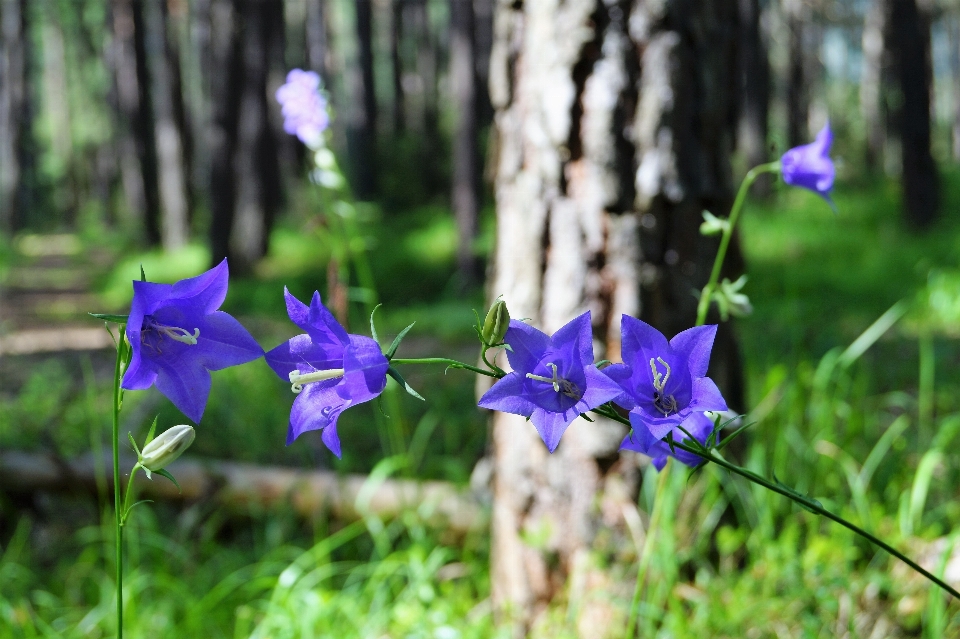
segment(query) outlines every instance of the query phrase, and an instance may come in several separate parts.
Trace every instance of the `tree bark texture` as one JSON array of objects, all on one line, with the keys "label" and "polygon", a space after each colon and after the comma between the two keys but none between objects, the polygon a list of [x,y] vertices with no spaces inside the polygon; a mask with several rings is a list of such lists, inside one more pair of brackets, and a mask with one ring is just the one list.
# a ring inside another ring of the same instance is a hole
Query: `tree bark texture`
[{"label": "tree bark texture", "polygon": [[809,80],[805,71],[805,33],[807,18],[802,0],[784,0],[784,7],[788,40],[788,61],[786,94],[787,118],[787,141],[790,148],[807,142],[808,135],[807,126],[809,103],[808,85]]},{"label": "tree bark texture", "polygon": [[456,120],[453,143],[453,159],[452,201],[458,232],[458,271],[462,286],[467,287],[475,281],[477,276],[477,261],[472,248],[476,237],[480,193],[476,82],[474,55],[474,16],[472,0],[450,0],[450,82]]},{"label": "tree bark texture", "polygon": [[166,2],[144,2],[143,6],[145,30],[144,34],[153,105],[154,125],[161,215],[160,220],[161,244],[165,250],[176,250],[185,245],[189,234],[189,212],[187,190],[187,156],[185,152],[182,97],[179,69],[179,61],[168,28],[169,17]]},{"label": "tree bark texture", "polygon": [[[717,243],[698,234],[703,209],[726,215],[732,199],[729,158],[738,125],[738,1],[693,2],[688,0],[603,2],[599,0],[500,0],[496,7],[490,74],[491,99],[495,108],[497,237],[489,296],[504,296],[513,317],[526,318],[550,334],[584,310],[591,310],[599,358],[618,360],[620,314],[639,316],[671,335],[694,324],[696,299],[690,292],[706,283]],[[530,423],[512,414],[493,414],[494,502],[492,518],[492,597],[497,610],[522,635],[569,578],[589,568],[591,553],[604,551],[594,545],[612,483],[622,481],[637,458],[617,453],[625,429],[616,423],[574,421],[554,454],[550,456]],[[722,384],[739,377],[730,333],[720,337],[711,373]],[[605,530],[616,530],[621,522],[615,515],[602,523]],[[740,268],[736,245],[727,262]],[[586,636],[603,636],[599,628],[587,628]],[[727,375],[713,372],[726,363]]]},{"label": "tree bark texture", "polygon": [[916,0],[890,0],[889,30],[899,97],[894,117],[901,141],[903,205],[906,222],[917,228],[924,228],[933,223],[938,216],[939,190],[937,169],[931,153],[931,116],[930,102],[932,78],[930,19],[920,8]]},{"label": "tree bark texture", "polygon": [[[132,43],[136,68],[136,101],[134,102],[130,88],[121,89],[121,96],[124,91],[131,92],[127,105],[129,120],[136,142],[144,200],[143,218],[145,235],[148,245],[155,246],[161,244],[160,203],[160,194],[158,176],[158,160],[155,141],[154,113],[152,101],[152,90],[148,65],[148,53],[146,45],[146,34],[147,26],[144,19],[145,8],[142,3],[131,0],[129,5],[133,21]],[[132,79],[125,73],[121,81],[128,82]]]},{"label": "tree bark texture", "polygon": [[356,101],[352,108],[353,115],[349,132],[350,151],[353,167],[354,187],[357,197],[364,200],[372,198],[376,191],[376,152],[377,108],[374,82],[373,59],[373,8],[371,0],[355,0],[355,7],[358,53],[358,70],[354,72],[355,96]]},{"label": "tree bark texture", "polygon": [[[770,90],[770,69],[767,53],[761,30],[761,9],[759,0],[739,0],[740,19],[743,29],[741,56],[742,72],[742,117],[740,127],[739,144],[747,163],[751,167],[767,162],[769,154],[767,144]],[[763,183],[764,190],[769,190],[769,179]]]}]

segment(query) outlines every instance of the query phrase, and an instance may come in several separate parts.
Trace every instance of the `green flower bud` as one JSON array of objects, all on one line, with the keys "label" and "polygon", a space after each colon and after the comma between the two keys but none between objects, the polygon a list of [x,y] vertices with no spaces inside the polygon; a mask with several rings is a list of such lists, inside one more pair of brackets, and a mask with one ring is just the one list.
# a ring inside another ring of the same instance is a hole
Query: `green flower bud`
[{"label": "green flower bud", "polygon": [[157,472],[175,460],[191,445],[195,438],[195,432],[193,427],[188,425],[177,425],[165,431],[144,446],[140,458],[140,465],[148,471]]},{"label": "green flower bud", "polygon": [[487,346],[492,346],[501,343],[509,326],[510,318],[506,304],[502,299],[498,299],[491,307],[486,316],[481,332],[481,338]]}]

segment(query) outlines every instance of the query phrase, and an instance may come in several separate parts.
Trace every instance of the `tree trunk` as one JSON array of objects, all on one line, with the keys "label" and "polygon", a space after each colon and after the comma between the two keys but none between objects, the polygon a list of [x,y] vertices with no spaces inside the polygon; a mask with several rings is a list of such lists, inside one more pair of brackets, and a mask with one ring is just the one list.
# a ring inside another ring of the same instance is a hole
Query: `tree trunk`
[{"label": "tree trunk", "polygon": [[393,132],[395,136],[403,133],[405,126],[404,92],[403,87],[403,66],[400,52],[403,30],[403,9],[402,0],[392,0],[390,8],[390,50],[393,92],[392,117],[393,121]]},{"label": "tree trunk", "polygon": [[[763,41],[760,24],[761,12],[759,0],[739,0],[740,20],[743,31],[742,49],[741,53],[743,86],[742,91],[742,115],[738,142],[749,167],[757,166],[768,161],[769,152],[767,146],[770,87],[770,71],[766,47]],[[769,192],[771,180],[767,179],[757,184],[755,191]]]},{"label": "tree trunk", "polygon": [[[136,141],[143,192],[143,220],[146,239],[149,246],[157,246],[161,243],[160,220],[160,198],[158,176],[158,160],[155,141],[154,113],[146,43],[146,33],[147,29],[144,18],[144,7],[143,3],[132,0],[129,4],[134,26],[132,35],[136,69],[136,102],[129,101],[129,114],[133,135]],[[131,80],[124,74],[123,82]],[[117,8],[126,3],[119,2]]]},{"label": "tree trunk", "polygon": [[373,65],[372,20],[373,9],[371,0],[355,0],[356,23],[358,51],[358,72],[354,72],[355,96],[357,101],[352,108],[353,113],[350,135],[350,155],[352,160],[355,192],[358,198],[364,200],[371,199],[376,190],[376,144],[377,120]]},{"label": "tree trunk", "polygon": [[808,142],[808,115],[809,105],[808,82],[805,71],[805,58],[804,35],[805,25],[804,6],[801,0],[784,0],[784,7],[788,36],[788,60],[786,102],[787,110],[787,146],[794,147]]},{"label": "tree trunk", "polygon": [[861,113],[864,123],[866,141],[864,158],[867,168],[872,170],[884,165],[883,156],[885,138],[884,115],[882,97],[885,46],[884,35],[886,31],[887,13],[886,8],[887,0],[871,0],[864,17],[864,25],[862,37],[862,46],[863,58],[859,93]]},{"label": "tree trunk", "polygon": [[162,247],[168,251],[179,249],[187,243],[189,230],[187,189],[187,174],[182,121],[183,115],[179,77],[179,62],[171,43],[167,27],[168,21],[167,6],[165,2],[147,2],[143,4],[145,30],[144,34],[154,111],[154,133],[159,181],[161,213],[160,226]]},{"label": "tree trunk", "polygon": [[920,10],[915,0],[891,0],[890,27],[891,46],[900,95],[895,115],[895,119],[901,142],[903,201],[905,220],[917,229],[926,227],[934,222],[938,215],[939,198],[937,169],[931,154],[931,125],[930,100],[932,81],[929,16]]},{"label": "tree trunk", "polygon": [[[529,0],[522,3],[500,0],[496,8],[490,83],[497,135],[495,192],[498,224],[490,296],[504,295],[513,317],[523,317],[550,333],[581,312],[590,309],[602,359],[618,360],[620,314],[641,316],[671,335],[694,324],[696,301],[689,291],[706,283],[716,244],[697,233],[703,209],[727,214],[731,201],[729,158],[736,132],[739,77],[737,70],[738,6],[736,0],[701,3],[672,0],[663,3]],[[618,447],[625,430],[616,423],[576,421],[567,431],[556,452],[550,456],[530,424],[516,415],[496,413],[493,419],[494,493],[491,570],[493,604],[521,636],[572,574],[589,571],[600,522],[598,493],[611,481],[623,481],[613,469],[629,469],[636,456],[619,457]],[[603,628],[581,628],[584,636],[603,636]],[[623,521],[603,522],[615,537]]]},{"label": "tree trunk", "polygon": [[453,159],[452,201],[458,232],[458,270],[461,286],[468,287],[477,279],[477,261],[472,247],[476,238],[479,201],[479,157],[477,123],[476,79],[474,57],[474,18],[472,2],[468,0],[450,0],[450,82],[456,120],[453,144]]},{"label": "tree trunk", "polygon": [[960,16],[954,15],[950,22],[951,37],[947,39],[952,45],[950,53],[952,82],[953,86],[953,101],[952,150],[953,160],[960,163]]},{"label": "tree trunk", "polygon": [[322,0],[306,0],[305,25],[306,55],[308,68],[319,74],[324,80],[328,80],[328,74],[326,61],[328,44],[326,11],[325,10],[326,2]]},{"label": "tree trunk", "polygon": [[20,209],[18,198],[23,176],[21,161],[24,135],[29,135],[30,125],[28,105],[26,52],[27,38],[25,8],[25,0],[14,0],[0,4],[0,231],[9,236],[22,225],[24,211]]}]

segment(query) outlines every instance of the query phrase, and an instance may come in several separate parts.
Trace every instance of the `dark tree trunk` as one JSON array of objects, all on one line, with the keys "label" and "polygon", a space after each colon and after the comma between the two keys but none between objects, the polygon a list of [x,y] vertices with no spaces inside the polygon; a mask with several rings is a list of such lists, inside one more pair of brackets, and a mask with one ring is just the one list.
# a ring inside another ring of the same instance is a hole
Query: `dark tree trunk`
[{"label": "dark tree trunk", "polygon": [[908,223],[917,228],[928,227],[938,216],[939,197],[937,169],[931,154],[931,128],[930,101],[932,78],[929,17],[919,9],[916,0],[891,0],[890,26],[889,34],[900,95],[895,118],[901,141],[902,175],[904,214]]},{"label": "dark tree trunk", "polygon": [[952,142],[952,153],[954,161],[960,162],[960,15],[954,15],[950,22],[951,37],[949,39],[951,46],[950,56],[953,91],[953,105]]},{"label": "dark tree trunk", "polygon": [[160,225],[162,246],[166,250],[175,250],[185,245],[189,234],[186,157],[184,139],[182,94],[177,53],[171,42],[171,35],[167,29],[169,19],[166,2],[145,2],[142,7],[144,12],[144,33],[154,117],[154,134],[159,182],[161,213]]},{"label": "dark tree trunk", "polygon": [[26,202],[22,192],[30,182],[27,178],[28,172],[24,150],[28,145],[31,127],[27,78],[27,48],[29,44],[27,36],[26,0],[12,0],[0,4],[0,232],[10,235],[23,226],[25,211],[22,207]]},{"label": "dark tree trunk", "polygon": [[[766,46],[763,40],[760,26],[761,10],[759,0],[739,0],[740,17],[743,33],[741,53],[743,86],[742,91],[742,115],[740,127],[739,144],[746,159],[748,166],[753,167],[768,161],[769,152],[767,146],[768,123],[770,88],[770,72]],[[769,190],[769,180],[761,184],[757,190]]]},{"label": "dark tree trunk", "polygon": [[211,0],[211,44],[210,55],[213,67],[219,71],[211,75],[210,82],[212,113],[212,128],[209,142],[211,163],[209,196],[211,212],[210,241],[212,264],[216,264],[230,255],[230,239],[233,232],[236,200],[236,185],[234,169],[234,157],[237,144],[237,125],[239,114],[240,90],[242,67],[239,32],[239,19],[232,0]]},{"label": "dark tree trunk", "polygon": [[358,198],[363,200],[370,199],[376,191],[376,144],[377,120],[373,65],[372,20],[372,0],[355,0],[359,71],[356,75],[356,91],[359,102],[353,107],[354,113],[350,134],[351,145],[350,154],[352,159],[355,191]]},{"label": "dark tree trunk", "polygon": [[474,41],[477,87],[477,111],[478,127],[482,128],[490,124],[493,118],[493,109],[488,88],[490,67],[490,58],[493,39],[493,26],[494,0],[473,0],[474,14]]},{"label": "dark tree trunk", "polygon": [[808,142],[808,114],[809,106],[808,79],[805,70],[806,53],[804,43],[805,19],[802,3],[798,0],[790,0],[785,6],[788,37],[788,62],[786,100],[787,112],[787,146],[794,147]]},{"label": "dark tree trunk", "polygon": [[133,45],[136,69],[137,95],[135,109],[131,114],[131,126],[134,137],[137,141],[137,151],[143,188],[143,200],[144,208],[143,219],[146,239],[149,246],[158,246],[161,242],[161,211],[160,190],[158,176],[158,160],[155,133],[155,125],[146,38],[147,26],[144,19],[144,4],[133,0],[129,4],[133,20]]},{"label": "dark tree trunk", "polygon": [[477,262],[473,249],[477,231],[477,219],[479,204],[479,153],[478,148],[476,82],[474,54],[474,20],[473,7],[470,0],[450,0],[450,82],[456,120],[453,144],[453,155],[452,202],[458,230],[458,271],[462,287],[469,287],[477,277]]},{"label": "dark tree trunk", "polygon": [[[737,131],[740,82],[737,45],[740,36],[737,0],[608,3],[600,0],[570,0],[561,4],[537,0],[500,0],[496,8],[490,84],[497,132],[496,176],[497,236],[489,295],[503,295],[513,316],[531,318],[532,323],[550,333],[584,310],[591,310],[596,338],[604,347],[595,357],[619,360],[621,314],[639,315],[671,336],[695,323],[696,300],[689,292],[705,284],[717,243],[698,234],[703,209],[727,214],[732,198],[729,157]],[[573,422],[553,456],[548,454],[531,424],[514,414],[493,414],[494,499],[491,559],[492,599],[501,616],[509,614],[518,635],[525,632],[570,578],[588,580],[601,526],[613,545],[628,543],[625,522],[618,517],[602,520],[597,504],[621,504],[612,490],[598,496],[611,483],[635,482],[636,456],[617,453],[625,428],[605,420]],[[711,373],[736,406],[740,373],[730,331],[725,331],[713,353]],[[523,541],[524,532],[545,531],[536,547]],[[728,258],[731,274],[740,266],[736,246]],[[606,628],[581,629],[585,636],[605,636]]]},{"label": "dark tree trunk", "polygon": [[325,0],[307,0],[306,5],[305,24],[306,56],[308,68],[318,73],[324,80],[328,80],[327,57],[328,40],[327,33],[326,4]]},{"label": "dark tree trunk", "polygon": [[403,87],[403,66],[400,52],[403,30],[403,0],[391,0],[390,48],[393,92],[393,123],[394,135],[401,134],[405,128],[404,92]]}]

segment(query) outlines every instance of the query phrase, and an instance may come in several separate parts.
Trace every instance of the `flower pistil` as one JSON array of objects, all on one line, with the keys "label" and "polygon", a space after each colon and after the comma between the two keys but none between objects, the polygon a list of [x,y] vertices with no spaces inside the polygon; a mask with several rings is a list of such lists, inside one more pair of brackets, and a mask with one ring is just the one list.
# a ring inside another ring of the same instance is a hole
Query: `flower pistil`
[{"label": "flower pistil", "polygon": [[313,383],[337,378],[343,376],[345,372],[343,368],[323,370],[306,373],[302,373],[298,370],[294,370],[289,373],[288,377],[291,384],[291,389],[294,394],[298,394],[302,392],[304,384]]},{"label": "flower pistil", "polygon": [[[663,358],[657,357],[656,359],[651,358],[649,362],[653,376],[654,391],[653,396],[655,407],[666,417],[673,413],[678,412],[678,405],[674,395],[665,393],[664,390],[671,374],[671,367]],[[666,369],[666,373],[660,373],[657,366],[657,361]]]},{"label": "flower pistil", "polygon": [[552,384],[554,391],[578,401],[582,398],[583,394],[577,385],[569,380],[558,377],[557,369],[557,365],[553,363],[547,363],[546,366],[552,369],[552,377],[549,378],[531,373],[527,373],[526,377],[533,380]]}]

